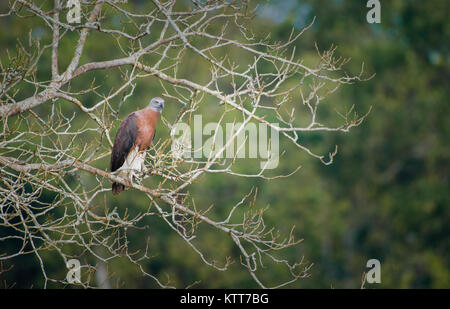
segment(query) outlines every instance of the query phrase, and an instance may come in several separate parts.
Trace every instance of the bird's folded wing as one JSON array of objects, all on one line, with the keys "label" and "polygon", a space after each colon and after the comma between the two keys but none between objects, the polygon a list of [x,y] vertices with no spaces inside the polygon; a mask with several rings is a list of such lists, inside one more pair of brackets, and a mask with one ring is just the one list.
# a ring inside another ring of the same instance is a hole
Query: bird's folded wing
[{"label": "bird's folded wing", "polygon": [[131,149],[135,143],[137,138],[138,132],[137,121],[135,113],[131,113],[122,123],[116,135],[116,136],[111,156],[110,166],[112,173],[118,169],[122,166],[126,159]]}]

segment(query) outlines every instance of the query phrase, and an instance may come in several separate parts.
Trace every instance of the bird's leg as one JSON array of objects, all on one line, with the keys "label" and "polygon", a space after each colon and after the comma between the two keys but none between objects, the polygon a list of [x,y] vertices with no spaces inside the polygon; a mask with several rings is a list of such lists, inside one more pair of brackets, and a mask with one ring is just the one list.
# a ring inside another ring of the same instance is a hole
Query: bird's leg
[{"label": "bird's leg", "polygon": [[138,155],[139,169],[138,173],[140,178],[143,179],[146,175],[148,171],[145,165],[145,159],[146,153],[144,152],[140,152]]},{"label": "bird's leg", "polygon": [[149,171],[145,165],[144,161],[143,163],[142,161],[141,168],[141,173],[140,173],[142,178],[143,178],[147,175],[148,171]]},{"label": "bird's leg", "polygon": [[135,174],[135,170],[131,169],[130,168],[128,175],[128,180],[129,180],[131,184],[139,184],[140,182],[138,178],[136,172]]},{"label": "bird's leg", "polygon": [[134,173],[132,169],[130,169],[128,173],[128,179],[132,185],[132,183],[134,183],[133,179],[134,177]]},{"label": "bird's leg", "polygon": [[131,175],[130,177],[131,181],[137,184],[141,184],[143,179],[144,174],[143,173],[136,170],[131,170],[130,175]]}]

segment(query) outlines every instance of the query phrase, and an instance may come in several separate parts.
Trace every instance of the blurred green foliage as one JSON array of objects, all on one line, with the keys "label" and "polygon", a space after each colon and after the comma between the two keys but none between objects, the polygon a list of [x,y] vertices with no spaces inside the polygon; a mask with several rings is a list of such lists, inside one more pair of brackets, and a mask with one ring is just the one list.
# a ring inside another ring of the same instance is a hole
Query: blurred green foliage
[{"label": "blurred green foliage", "polygon": [[[213,217],[221,217],[254,186],[258,187],[258,207],[268,206],[266,221],[286,234],[295,224],[296,235],[304,240],[299,246],[285,252],[291,261],[303,257],[313,265],[310,278],[303,279],[289,287],[296,288],[359,288],[367,260],[375,258],[381,261],[381,284],[365,284],[369,288],[450,288],[450,195],[448,181],[450,165],[449,129],[450,25],[448,18],[450,2],[446,0],[416,1],[382,1],[382,24],[367,24],[366,19],[366,1],[332,0],[289,1],[290,9],[282,11],[286,4],[281,0],[271,2],[261,16],[251,22],[255,32],[266,32],[271,28],[273,40],[287,40],[293,25],[299,28],[307,24],[316,16],[316,21],[297,43],[297,54],[306,58],[315,54],[314,42],[323,50],[336,43],[341,56],[353,58],[348,69],[357,74],[363,61],[368,74],[376,73],[375,77],[368,81],[343,87],[323,104],[321,112],[324,121],[335,119],[334,109],[342,111],[354,104],[361,113],[372,107],[372,111],[360,127],[352,129],[350,133],[310,134],[301,137],[312,146],[325,152],[339,144],[339,153],[333,165],[326,166],[295,149],[288,143],[281,143],[286,153],[280,160],[279,173],[290,172],[302,163],[303,168],[293,176],[272,181],[216,175],[205,176],[190,191],[203,208],[214,202]],[[211,288],[257,287],[248,274],[240,265],[236,250],[227,236],[200,228],[198,234],[202,249],[210,256],[223,257],[230,254],[236,261],[227,272],[221,272],[204,265],[196,253],[158,218],[148,218],[149,229],[130,231],[129,239],[141,240],[150,237],[150,252],[154,256],[145,270],[163,279],[167,274],[176,286],[187,286],[198,280],[196,287]],[[0,276],[0,280],[19,287],[41,287],[42,277],[36,256],[25,256],[3,264],[3,268],[14,267]],[[143,288],[156,287],[155,283],[141,275],[137,266],[114,259],[108,267],[112,287]],[[138,82],[134,96],[120,111],[121,118],[131,111],[140,108],[160,89],[154,77]],[[16,42],[14,35],[34,25],[11,19],[0,19],[2,58],[6,49],[14,50]],[[110,208],[118,207],[120,213],[145,209],[148,204],[147,197],[131,192],[127,192],[111,202]],[[89,38],[81,63],[116,56],[107,43]],[[285,277],[285,271],[267,264],[261,277],[275,284]],[[53,252],[44,256],[50,272],[65,274],[64,268]],[[118,84],[120,75],[104,70],[101,92]],[[200,74],[207,65],[195,58],[183,73]],[[69,54],[73,47],[68,41],[77,39],[70,33],[61,46]],[[170,106],[164,114],[172,120],[179,106]],[[50,71],[48,59],[39,69],[44,76]],[[202,109],[209,113],[218,107],[211,104]],[[83,83],[91,79],[82,77],[72,83]],[[77,117],[76,122],[81,126],[87,119]],[[67,58],[61,57],[60,67],[67,65]],[[75,106],[62,103],[69,113]],[[89,106],[96,101],[87,99],[83,103]],[[106,161],[98,164],[98,168],[106,168]],[[39,35],[39,28],[34,28],[33,35]],[[159,132],[160,138],[167,137],[167,133]],[[207,76],[194,77],[200,81]],[[50,36],[41,39],[50,42]]]}]

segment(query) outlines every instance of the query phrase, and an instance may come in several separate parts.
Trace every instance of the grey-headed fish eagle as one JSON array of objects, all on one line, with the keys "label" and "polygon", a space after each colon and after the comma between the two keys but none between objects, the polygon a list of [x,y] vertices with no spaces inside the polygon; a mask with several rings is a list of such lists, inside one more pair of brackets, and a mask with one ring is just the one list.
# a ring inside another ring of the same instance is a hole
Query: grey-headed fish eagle
[{"label": "grey-headed fish eagle", "polygon": [[[158,121],[164,105],[164,100],[159,97],[154,97],[146,108],[136,111],[128,115],[119,128],[116,135],[111,155],[110,168],[112,173],[118,171],[118,176],[132,178],[133,176],[146,170],[144,163],[146,152],[152,143],[154,138]],[[112,185],[112,193],[116,195],[125,190],[125,185],[115,182]]]}]

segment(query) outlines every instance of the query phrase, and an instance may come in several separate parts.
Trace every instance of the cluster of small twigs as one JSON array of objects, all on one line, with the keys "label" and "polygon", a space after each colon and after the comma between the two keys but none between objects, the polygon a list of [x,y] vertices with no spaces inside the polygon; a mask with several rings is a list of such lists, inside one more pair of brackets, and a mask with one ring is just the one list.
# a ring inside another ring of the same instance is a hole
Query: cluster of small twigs
[{"label": "cluster of small twigs", "polygon": [[[173,0],[165,1],[153,0],[148,12],[134,12],[127,3],[116,1],[81,1],[81,24],[70,24],[65,21],[66,1],[55,0],[52,9],[47,9],[46,1],[10,0],[8,11],[0,13],[0,18],[37,18],[52,35],[51,42],[41,42],[30,35],[18,38],[16,50],[6,52],[7,63],[2,63],[0,79],[0,115],[1,119],[0,144],[0,229],[9,232],[0,234],[0,243],[16,245],[15,252],[0,252],[0,262],[11,260],[20,255],[33,254],[38,258],[46,286],[50,282],[67,285],[66,278],[53,278],[48,273],[42,252],[55,251],[64,263],[73,258],[83,258],[81,286],[87,287],[103,285],[93,280],[99,271],[95,266],[99,261],[105,265],[117,257],[126,258],[161,287],[172,287],[170,280],[164,281],[147,271],[145,265],[150,259],[148,241],[137,254],[129,249],[128,231],[139,228],[147,216],[158,216],[196,252],[206,265],[225,271],[233,260],[227,256],[221,264],[199,250],[196,236],[197,227],[201,224],[228,235],[240,251],[240,262],[260,287],[267,287],[259,278],[258,273],[266,261],[285,265],[292,276],[276,286],[284,286],[308,275],[309,264],[298,261],[293,263],[278,257],[275,252],[299,244],[293,229],[284,237],[275,229],[266,225],[263,216],[265,210],[255,208],[256,190],[252,191],[230,208],[228,216],[221,221],[211,219],[208,208],[197,206],[188,189],[203,176],[210,173],[221,173],[241,177],[276,178],[266,176],[264,168],[254,174],[244,174],[233,170],[235,158],[223,159],[223,153],[249,123],[262,123],[279,133],[299,149],[327,164],[332,163],[338,147],[327,155],[316,154],[302,142],[299,134],[310,131],[346,131],[364,121],[352,110],[342,115],[343,123],[337,127],[330,127],[318,121],[318,105],[341,85],[361,80],[363,72],[351,77],[342,68],[348,60],[337,57],[335,47],[319,53],[316,66],[308,66],[298,59],[295,44],[312,23],[299,32],[293,30],[287,42],[271,42],[269,35],[261,39],[252,32],[251,24],[256,6],[248,1],[192,1],[189,5]],[[169,133],[178,123],[189,120],[208,101],[223,106],[223,113],[217,116],[219,126],[227,113],[234,112],[242,117],[234,132],[221,147],[205,158],[182,158],[171,150],[171,140],[160,140],[153,145],[146,162],[149,171],[142,179],[158,176],[159,184],[151,188],[119,177],[104,168],[111,152],[114,124],[119,122],[117,111],[133,97],[137,80],[157,77],[167,101],[181,106],[175,121],[163,116],[161,126],[166,126]],[[149,202],[147,210],[133,215],[120,215],[116,209],[109,209],[107,202],[112,180],[148,196]],[[96,32],[117,45],[117,58],[84,63],[80,61],[91,32]],[[95,78],[84,88],[77,89],[72,83],[80,76],[114,68],[124,82],[116,89],[111,89],[106,95],[97,90]],[[70,33],[78,33],[78,39],[69,64],[62,72],[58,63],[61,40]],[[208,80],[192,74],[187,79],[181,72],[191,56],[204,61],[210,68]],[[37,71],[46,52],[51,52],[51,74],[45,79],[39,79]],[[300,126],[297,117],[303,107],[308,111],[310,120],[305,126]],[[114,29],[107,21],[112,16],[120,16],[122,23]],[[97,99],[90,107],[82,103],[85,95],[94,95]],[[226,50],[235,50],[241,59],[249,59],[246,66],[229,54]],[[84,114],[92,120],[81,124],[75,120]],[[292,103],[293,94],[300,94],[300,101]],[[268,115],[277,120],[278,125],[266,120]],[[74,108],[67,112],[66,104],[72,104]],[[247,209],[242,213],[236,214],[236,209]],[[35,108],[45,106],[45,112]]]}]

